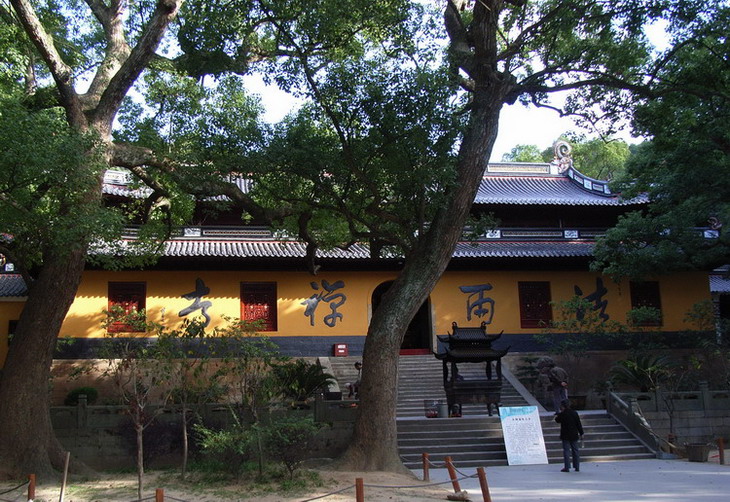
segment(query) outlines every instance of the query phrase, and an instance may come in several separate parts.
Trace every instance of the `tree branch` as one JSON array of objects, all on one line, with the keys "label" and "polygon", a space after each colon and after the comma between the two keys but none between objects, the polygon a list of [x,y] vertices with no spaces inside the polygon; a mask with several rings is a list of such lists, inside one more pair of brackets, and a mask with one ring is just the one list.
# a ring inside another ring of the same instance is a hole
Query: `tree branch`
[{"label": "tree branch", "polygon": [[153,57],[154,53],[170,23],[175,17],[183,0],[158,0],[155,10],[137,44],[116,73],[112,78],[102,95],[94,114],[94,120],[108,133],[111,128],[111,123],[129,89]]},{"label": "tree branch", "polygon": [[27,0],[10,0],[27,35],[38,50],[49,69],[59,91],[61,102],[65,109],[67,118],[70,125],[78,130],[85,130],[87,124],[78,95],[73,86],[72,70],[62,59],[54,44],[52,37],[47,33],[33,8]]}]

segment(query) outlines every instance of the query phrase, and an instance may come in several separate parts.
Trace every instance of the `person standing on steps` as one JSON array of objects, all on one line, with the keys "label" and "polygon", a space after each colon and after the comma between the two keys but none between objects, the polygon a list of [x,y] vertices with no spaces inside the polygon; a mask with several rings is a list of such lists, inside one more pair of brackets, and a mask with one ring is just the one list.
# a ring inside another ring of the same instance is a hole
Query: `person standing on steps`
[{"label": "person standing on steps", "polygon": [[584,432],[580,418],[577,412],[570,407],[570,401],[566,399],[560,405],[560,411],[555,417],[555,421],[560,424],[560,438],[562,442],[563,451],[564,467],[560,472],[570,472],[571,458],[573,467],[576,472],[580,472],[580,461],[579,440],[582,441]]},{"label": "person standing on steps", "polygon": [[568,374],[564,369],[557,366],[552,358],[546,356],[540,358],[537,363],[537,367],[540,371],[542,377],[546,382],[547,390],[551,392],[553,404],[553,410],[556,415],[560,411],[561,402],[568,399]]},{"label": "person standing on steps", "polygon": [[347,389],[348,387],[349,392],[348,394],[348,398],[352,398],[359,399],[359,391],[361,376],[362,363],[358,361],[359,362],[355,362],[354,366],[357,372],[357,378],[355,382],[345,384]]}]

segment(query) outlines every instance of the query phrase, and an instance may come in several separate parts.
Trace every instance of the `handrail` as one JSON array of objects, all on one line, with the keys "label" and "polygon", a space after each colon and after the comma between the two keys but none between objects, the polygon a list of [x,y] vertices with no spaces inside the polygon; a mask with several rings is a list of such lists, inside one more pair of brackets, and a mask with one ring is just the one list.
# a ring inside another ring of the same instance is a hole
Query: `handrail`
[{"label": "handrail", "polygon": [[633,397],[628,404],[618,395],[613,392],[609,392],[607,398],[607,412],[618,421],[651,450],[659,458],[666,458],[666,454],[661,448],[660,440],[659,436],[652,431],[650,426],[642,414],[635,399]]}]

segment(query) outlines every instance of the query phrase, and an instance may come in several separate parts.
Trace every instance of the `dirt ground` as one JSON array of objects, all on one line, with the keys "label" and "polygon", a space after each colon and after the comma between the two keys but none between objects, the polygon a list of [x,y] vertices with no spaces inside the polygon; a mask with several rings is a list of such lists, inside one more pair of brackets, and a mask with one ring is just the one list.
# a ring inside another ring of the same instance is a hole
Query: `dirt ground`
[{"label": "dirt ground", "polygon": [[[431,485],[412,476],[385,472],[356,472],[316,470],[322,482],[322,486],[283,493],[268,493],[243,485],[212,486],[213,484],[199,485],[187,484],[183,487],[172,474],[148,473],[145,477],[145,488],[142,500],[155,500],[155,490],[160,487],[163,491],[165,501],[202,502],[222,502],[245,501],[268,502],[302,502],[316,499],[328,502],[352,502],[356,499],[355,480],[362,477],[364,485],[364,499],[368,501],[411,502],[437,500],[447,500],[447,496],[454,493],[451,484]],[[105,475],[100,480],[69,483],[64,494],[63,502],[137,502],[136,474],[123,474]],[[37,487],[34,502],[54,502],[60,500],[60,484]],[[27,487],[14,492],[0,495],[0,500],[18,502],[27,500]],[[15,485],[3,481],[0,485],[0,493]]]}]

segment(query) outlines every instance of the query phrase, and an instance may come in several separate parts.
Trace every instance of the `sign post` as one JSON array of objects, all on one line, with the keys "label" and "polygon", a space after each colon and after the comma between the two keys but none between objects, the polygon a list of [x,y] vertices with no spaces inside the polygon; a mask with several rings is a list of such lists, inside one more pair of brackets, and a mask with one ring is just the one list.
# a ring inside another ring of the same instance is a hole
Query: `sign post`
[{"label": "sign post", "polygon": [[510,465],[548,464],[548,460],[538,411],[536,406],[525,406],[523,407],[500,407],[499,411],[509,466]]}]

